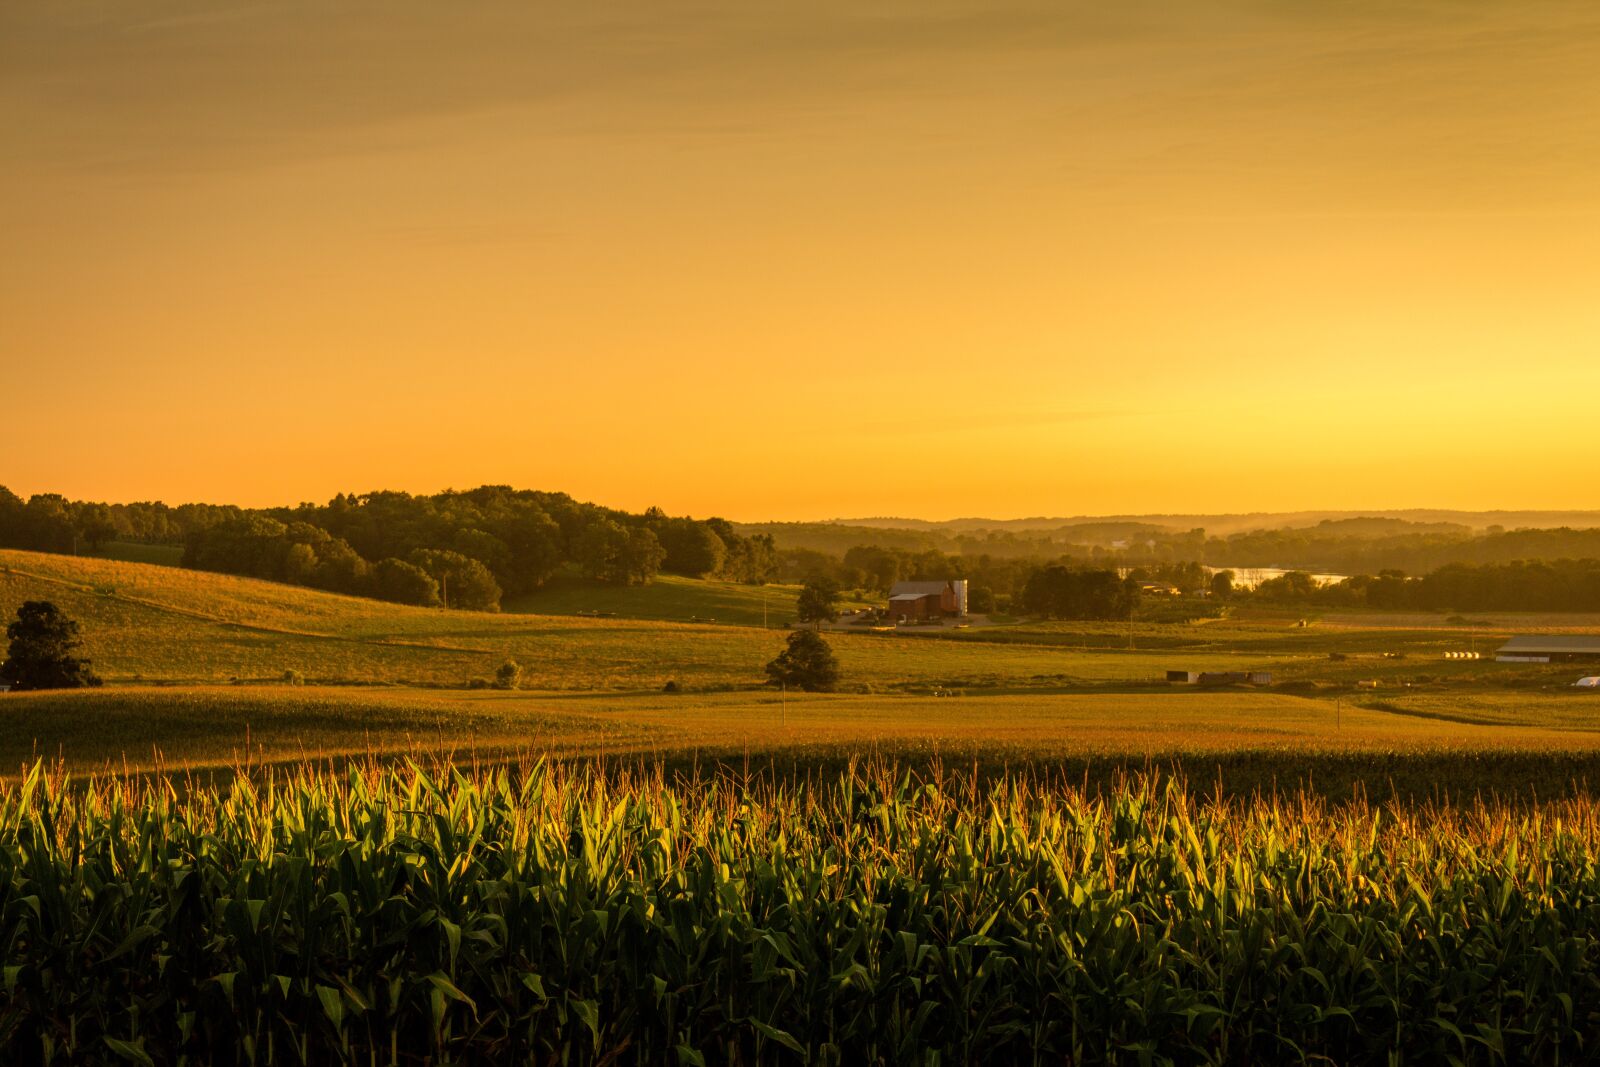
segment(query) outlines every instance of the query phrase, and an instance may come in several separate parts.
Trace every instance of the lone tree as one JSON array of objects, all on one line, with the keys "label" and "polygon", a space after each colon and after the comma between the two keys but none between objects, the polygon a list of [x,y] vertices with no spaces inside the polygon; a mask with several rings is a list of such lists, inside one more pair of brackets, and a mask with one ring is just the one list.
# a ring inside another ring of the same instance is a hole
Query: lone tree
[{"label": "lone tree", "polygon": [[825,692],[833,689],[839,678],[838,664],[827,641],[817,631],[799,630],[788,636],[786,649],[765,667],[770,684],[796,688],[809,692]]},{"label": "lone tree", "polygon": [[89,670],[89,661],[76,659],[70,653],[80,645],[78,624],[61,613],[52,602],[27,601],[17,611],[18,620],[9,625],[6,632],[10,642],[6,660],[0,664],[0,676],[18,690],[36,690],[98,686],[101,680]]},{"label": "lone tree", "polygon": [[1233,570],[1226,569],[1218,571],[1212,576],[1209,587],[1212,596],[1221,599],[1228,599],[1233,595],[1235,574]]},{"label": "lone tree", "polygon": [[803,623],[813,623],[818,630],[822,621],[832,622],[837,618],[840,593],[836,585],[832,581],[825,578],[814,578],[804,584],[797,600],[797,618]]},{"label": "lone tree", "polygon": [[514,690],[520,687],[523,667],[514,659],[508,658],[497,670],[493,688],[507,690]]}]

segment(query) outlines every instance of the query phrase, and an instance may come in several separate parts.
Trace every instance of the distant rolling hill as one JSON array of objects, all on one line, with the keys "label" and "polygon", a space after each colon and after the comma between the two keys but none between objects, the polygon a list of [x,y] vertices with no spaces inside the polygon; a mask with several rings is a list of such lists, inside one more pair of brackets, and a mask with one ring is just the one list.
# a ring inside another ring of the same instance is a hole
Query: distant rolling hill
[{"label": "distant rolling hill", "polygon": [[1510,528],[1600,528],[1600,510],[1508,510],[1470,511],[1439,509],[1368,509],[1279,512],[1229,513],[1177,513],[996,519],[977,517],[938,520],[886,517],[832,519],[830,525],[937,532],[955,534],[981,530],[1046,531],[1070,527],[1156,527],[1179,532],[1203,527],[1210,536],[1225,536],[1243,531],[1311,527],[1323,522],[1375,518],[1429,525],[1450,524],[1481,531],[1495,525]]}]

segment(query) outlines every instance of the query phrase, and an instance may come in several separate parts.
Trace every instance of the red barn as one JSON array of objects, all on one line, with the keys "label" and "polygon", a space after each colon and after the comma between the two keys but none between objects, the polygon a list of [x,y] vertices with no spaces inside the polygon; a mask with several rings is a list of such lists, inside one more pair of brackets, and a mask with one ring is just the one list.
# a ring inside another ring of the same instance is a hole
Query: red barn
[{"label": "red barn", "polygon": [[895,583],[891,590],[888,609],[891,617],[903,617],[913,620],[947,617],[959,617],[967,615],[967,579],[942,581],[915,581]]}]

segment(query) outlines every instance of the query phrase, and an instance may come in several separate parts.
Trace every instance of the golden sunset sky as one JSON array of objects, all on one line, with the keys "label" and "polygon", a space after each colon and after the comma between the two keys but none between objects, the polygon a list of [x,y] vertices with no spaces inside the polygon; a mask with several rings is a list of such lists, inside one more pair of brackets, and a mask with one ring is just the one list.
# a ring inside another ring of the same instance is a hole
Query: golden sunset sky
[{"label": "golden sunset sky", "polygon": [[285,503],[383,487],[427,491],[492,482],[555,490],[618,507],[756,519],[898,514],[928,517],[1308,508],[1593,506],[1600,405],[1600,4],[1573,2],[892,2],[604,4],[9,0],[0,6],[0,363],[5,433],[0,485],[98,499]]}]

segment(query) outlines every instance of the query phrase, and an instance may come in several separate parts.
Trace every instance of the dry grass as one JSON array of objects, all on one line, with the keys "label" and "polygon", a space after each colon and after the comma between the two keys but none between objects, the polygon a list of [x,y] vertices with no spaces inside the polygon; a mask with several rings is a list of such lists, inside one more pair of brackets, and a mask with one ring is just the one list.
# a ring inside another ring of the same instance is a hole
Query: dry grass
[{"label": "dry grass", "polygon": [[1165,758],[1268,753],[1312,758],[1367,753],[1600,753],[1600,723],[1565,720],[1544,728],[1544,705],[1531,702],[1520,718],[1504,707],[1500,718],[1475,721],[1269,693],[1227,692],[1007,695],[958,698],[778,694],[770,691],[684,695],[569,695],[484,691],[462,692],[280,687],[140,688],[9,695],[1,698],[0,766],[11,770],[38,756],[59,757],[75,768],[217,767],[242,762],[449,751],[495,758],[523,755],[830,759],[849,752],[1030,762],[1101,757]]}]

